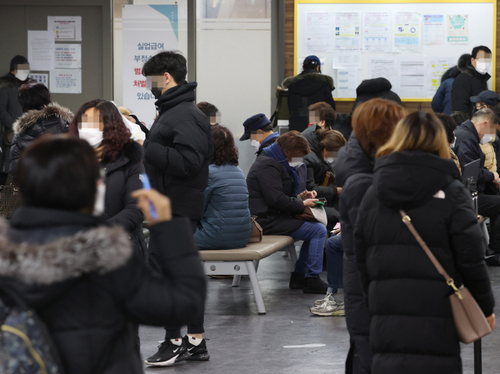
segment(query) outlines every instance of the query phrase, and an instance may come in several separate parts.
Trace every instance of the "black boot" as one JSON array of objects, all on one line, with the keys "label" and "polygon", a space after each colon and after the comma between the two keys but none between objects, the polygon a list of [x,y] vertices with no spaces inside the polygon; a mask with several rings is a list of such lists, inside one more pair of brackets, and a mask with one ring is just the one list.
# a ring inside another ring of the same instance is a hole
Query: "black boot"
[{"label": "black boot", "polygon": [[289,284],[289,288],[294,289],[303,289],[304,287],[305,281],[305,277],[304,273],[295,272],[291,272],[291,276]]},{"label": "black boot", "polygon": [[303,292],[305,293],[312,294],[325,294],[327,290],[328,286],[319,276],[315,277],[309,277],[305,278],[305,283],[303,288]]}]

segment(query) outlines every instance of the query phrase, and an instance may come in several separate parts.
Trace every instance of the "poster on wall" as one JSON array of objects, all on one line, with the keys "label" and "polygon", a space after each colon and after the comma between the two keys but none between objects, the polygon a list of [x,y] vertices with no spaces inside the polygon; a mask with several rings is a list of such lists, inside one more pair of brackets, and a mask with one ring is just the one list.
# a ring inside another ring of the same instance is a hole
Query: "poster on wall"
[{"label": "poster on wall", "polygon": [[28,60],[30,64],[30,69],[34,71],[48,71],[54,69],[54,50],[55,46],[53,32],[49,31],[42,31],[28,30]]},{"label": "poster on wall", "polygon": [[81,44],[59,44],[59,43],[55,45],[55,68],[58,69],[68,68],[69,69],[78,69],[82,67],[81,60],[82,59],[81,52]]},{"label": "poster on wall", "polygon": [[444,44],[444,15],[424,15],[423,19],[424,23],[424,36],[423,43],[428,45],[437,44]]},{"label": "poster on wall", "polygon": [[47,16],[47,22],[48,24],[47,29],[54,32],[54,37],[56,41],[82,41],[82,16]]},{"label": "poster on wall", "polygon": [[333,13],[327,12],[309,12],[305,14],[305,22],[306,26],[304,36],[305,55],[309,55],[314,54],[314,55],[326,53],[331,51],[333,46],[333,39],[332,35],[333,25]]},{"label": "poster on wall", "polygon": [[393,52],[420,52],[421,46],[421,21],[420,14],[417,12],[395,12],[394,17],[394,25],[393,29],[394,33],[393,40]]},{"label": "poster on wall", "polygon": [[124,5],[123,10],[123,105],[149,126],[153,123],[156,113],[155,104],[156,98],[146,86],[146,77],[142,75],[142,67],[149,58],[164,50],[179,50],[178,31],[178,5]]},{"label": "poster on wall", "polygon": [[82,73],[81,69],[58,69],[50,72],[50,80],[49,78],[50,86],[50,92],[53,93],[78,94],[82,94]]},{"label": "poster on wall", "polygon": [[355,12],[337,12],[335,15],[335,37],[334,46],[335,50],[350,49],[361,49],[360,37],[361,23],[361,13]]},{"label": "poster on wall", "polygon": [[451,44],[468,44],[469,40],[469,35],[468,14],[464,14],[460,15],[447,15],[447,42]]},{"label": "poster on wall", "polygon": [[365,12],[363,18],[363,52],[391,52],[390,36],[391,24],[389,12]]}]

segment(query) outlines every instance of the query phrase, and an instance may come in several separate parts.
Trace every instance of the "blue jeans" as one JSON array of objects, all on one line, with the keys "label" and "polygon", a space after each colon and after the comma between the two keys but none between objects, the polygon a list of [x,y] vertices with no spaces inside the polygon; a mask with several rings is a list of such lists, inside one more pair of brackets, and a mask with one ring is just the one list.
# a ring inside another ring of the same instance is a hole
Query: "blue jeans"
[{"label": "blue jeans", "polygon": [[295,265],[295,272],[306,274],[305,277],[317,277],[322,272],[323,260],[323,251],[327,234],[327,230],[325,226],[318,222],[309,222],[305,221],[299,229],[289,235],[298,240],[303,240],[304,242],[301,248],[299,257]]},{"label": "blue jeans", "polygon": [[344,253],[342,244],[341,235],[340,234],[335,236],[331,236],[326,243],[327,271],[327,277],[328,287],[333,288],[333,293],[337,293],[339,288],[343,288],[343,257]]}]

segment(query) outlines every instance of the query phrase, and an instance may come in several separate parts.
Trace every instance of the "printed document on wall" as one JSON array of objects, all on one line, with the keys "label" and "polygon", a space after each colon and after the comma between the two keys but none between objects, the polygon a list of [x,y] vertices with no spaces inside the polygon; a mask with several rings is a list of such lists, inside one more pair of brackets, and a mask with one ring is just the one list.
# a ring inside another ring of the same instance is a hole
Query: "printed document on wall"
[{"label": "printed document on wall", "polygon": [[457,57],[437,57],[433,58],[429,58],[427,66],[427,96],[432,97],[434,96],[441,83],[441,77],[447,70],[456,65],[457,61]]},{"label": "printed document on wall", "polygon": [[57,43],[55,46],[55,69],[64,68],[77,69],[82,67],[81,62],[81,44],[67,44]]},{"label": "printed document on wall", "polygon": [[380,56],[382,57],[374,57],[370,58],[369,65],[370,79],[378,78],[382,77],[387,79],[391,84],[393,88],[397,87],[398,78],[397,75],[397,67],[395,58],[386,57]]},{"label": "printed document on wall", "polygon": [[54,35],[53,31],[38,31],[28,30],[28,60],[30,64],[30,70],[35,71],[49,71],[54,69],[54,54],[55,48]]},{"label": "printed document on wall", "polygon": [[391,38],[390,40],[391,21],[389,12],[365,12],[363,16],[363,51],[368,52],[391,52]]},{"label": "printed document on wall", "polygon": [[468,44],[469,40],[468,39],[469,34],[468,15],[464,14],[460,15],[447,15],[447,42],[451,44]]},{"label": "printed document on wall", "polygon": [[426,97],[426,57],[416,57],[400,57],[398,62],[399,82],[397,92],[400,97],[411,98],[419,98]]},{"label": "printed document on wall", "polygon": [[337,12],[335,15],[335,37],[334,46],[335,50],[350,49],[361,49],[360,37],[361,23],[361,13],[357,12]]},{"label": "printed document on wall", "polygon": [[307,12],[305,15],[305,38],[304,42],[305,52],[306,55],[317,54],[321,54],[326,52],[330,52],[333,48],[333,13],[327,12]]},{"label": "printed document on wall", "polygon": [[54,31],[54,38],[58,41],[82,41],[82,16],[47,16],[47,29],[50,31]]},{"label": "printed document on wall", "polygon": [[394,33],[393,42],[393,52],[420,52],[421,46],[421,17],[419,12],[395,12],[394,17],[393,29]]},{"label": "printed document on wall", "polygon": [[352,68],[361,69],[361,50],[357,49],[343,49],[341,50],[335,50],[333,53],[333,58],[332,69],[341,69]]},{"label": "printed document on wall", "polygon": [[356,98],[356,89],[358,85],[358,69],[338,69],[337,90],[337,94],[339,98]]},{"label": "printed document on wall", "polygon": [[49,80],[50,82],[50,93],[82,94],[82,73],[81,69],[61,69],[51,71]]},{"label": "printed document on wall", "polygon": [[424,25],[424,36],[423,43],[428,45],[433,44],[444,44],[444,15],[423,15]]}]

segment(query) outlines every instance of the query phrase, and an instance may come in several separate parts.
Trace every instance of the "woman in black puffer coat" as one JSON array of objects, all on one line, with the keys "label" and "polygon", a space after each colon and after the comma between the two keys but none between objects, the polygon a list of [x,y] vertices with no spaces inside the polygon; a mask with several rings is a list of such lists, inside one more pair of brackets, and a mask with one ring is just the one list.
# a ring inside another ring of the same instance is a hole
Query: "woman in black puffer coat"
[{"label": "woman in black puffer coat", "polygon": [[18,97],[24,114],[16,120],[13,126],[14,136],[10,150],[10,165],[9,172],[14,175],[16,171],[18,160],[23,150],[28,146],[37,138],[45,133],[64,133],[69,131],[69,124],[73,117],[73,113],[68,109],[61,106],[56,103],[51,103],[50,93],[45,85],[38,83],[30,83],[20,86]]},{"label": "woman in black puffer coat", "polygon": [[422,248],[402,221],[399,210],[405,210],[415,228],[458,287],[466,285],[494,329],[495,318],[493,312],[494,302],[490,281],[484,259],[485,245],[469,193],[461,182],[459,173],[449,154],[445,130],[436,115],[416,111],[400,121],[388,143],[379,150],[373,177],[373,185],[366,194],[360,207],[355,232],[355,254],[361,276],[361,282],[372,318],[370,341],[373,353],[372,374],[436,373],[443,374],[462,374],[459,342],[451,312],[449,297],[453,290],[438,272]]},{"label": "woman in black puffer coat", "polygon": [[100,161],[105,173],[105,198],[103,207],[99,207],[101,212],[110,224],[123,226],[130,235],[135,248],[143,259],[147,260],[147,248],[142,229],[144,218],[142,213],[136,206],[137,200],[131,197],[131,192],[143,187],[139,176],[145,172],[142,160],[143,156],[142,146],[132,140],[131,135],[122,120],[121,114],[113,103],[103,100],[96,100],[84,103],[75,116],[71,126],[75,128],[79,126],[79,135],[94,146],[97,156]]}]

